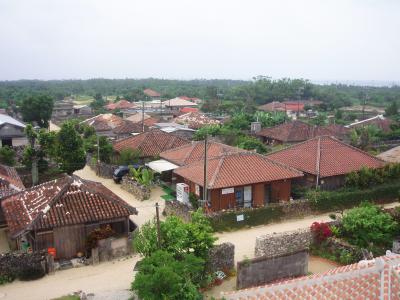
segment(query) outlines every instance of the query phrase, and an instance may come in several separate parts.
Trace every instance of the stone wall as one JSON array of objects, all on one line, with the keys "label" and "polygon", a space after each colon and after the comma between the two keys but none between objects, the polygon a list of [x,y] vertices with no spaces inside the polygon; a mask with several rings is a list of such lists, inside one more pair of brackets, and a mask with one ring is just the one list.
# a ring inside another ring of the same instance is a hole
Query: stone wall
[{"label": "stone wall", "polygon": [[256,286],[263,285],[279,279],[296,277],[306,275],[308,271],[308,250],[300,250],[302,251],[297,251],[283,255],[278,255],[270,257],[265,256],[239,262],[237,265],[237,289],[241,289]]},{"label": "stone wall", "polygon": [[141,201],[146,200],[150,198],[151,191],[150,188],[148,188],[139,184],[139,183],[132,179],[127,176],[124,176],[121,181],[121,188],[125,190],[134,195],[137,199]]},{"label": "stone wall", "polygon": [[164,215],[169,216],[173,215],[179,217],[186,222],[190,222],[191,220],[191,214],[192,210],[186,205],[177,201],[165,201]]},{"label": "stone wall", "polygon": [[92,260],[93,264],[108,261],[117,258],[125,256],[131,253],[131,245],[130,241],[127,237],[115,238],[112,237],[107,239],[99,240],[97,248],[93,249],[92,254]]},{"label": "stone wall", "polygon": [[119,167],[116,165],[112,165],[101,162],[99,163],[98,164],[94,157],[88,154],[86,160],[87,165],[95,172],[101,177],[110,179],[113,178],[113,175],[114,171]]},{"label": "stone wall", "polygon": [[285,254],[303,250],[309,248],[313,239],[312,234],[309,228],[304,228],[306,229],[301,229],[279,233],[267,234],[256,238],[255,257],[260,257],[264,256],[271,257],[275,255],[285,255]]},{"label": "stone wall", "polygon": [[214,246],[209,252],[207,264],[207,270],[210,272],[214,272],[219,271],[228,272],[235,268],[234,260],[235,246],[231,243],[227,242],[219,245]]}]

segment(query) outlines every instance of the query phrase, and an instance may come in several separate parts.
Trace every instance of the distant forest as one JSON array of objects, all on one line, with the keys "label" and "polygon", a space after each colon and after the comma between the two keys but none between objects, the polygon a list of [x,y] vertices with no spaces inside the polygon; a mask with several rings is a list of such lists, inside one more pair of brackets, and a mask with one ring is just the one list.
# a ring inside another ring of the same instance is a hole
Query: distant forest
[{"label": "distant forest", "polygon": [[183,95],[201,98],[207,100],[221,100],[253,102],[258,105],[274,101],[308,99],[320,100],[326,103],[329,108],[334,109],[341,107],[365,102],[370,105],[386,106],[391,102],[400,100],[400,86],[386,87],[365,87],[340,84],[318,85],[304,79],[274,79],[264,76],[259,76],[250,81],[234,80],[192,80],[142,79],[100,79],[78,80],[52,80],[48,81],[32,80],[6,81],[0,82],[0,107],[6,107],[12,103],[18,105],[24,98],[36,94],[46,94],[52,96],[56,101],[72,95],[94,96],[99,94],[103,96],[120,96],[132,101],[141,99],[143,89],[148,88],[154,89],[162,94],[162,99],[167,99]]}]

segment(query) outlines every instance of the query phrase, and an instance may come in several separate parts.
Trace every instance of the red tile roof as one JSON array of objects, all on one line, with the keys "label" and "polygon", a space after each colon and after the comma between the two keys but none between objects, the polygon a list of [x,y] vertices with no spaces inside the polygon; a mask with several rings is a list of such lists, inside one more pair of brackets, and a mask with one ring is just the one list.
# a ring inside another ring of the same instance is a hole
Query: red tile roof
[{"label": "red tile roof", "polygon": [[128,216],[137,213],[136,209],[132,207],[112,192],[99,183],[82,179],[76,176],[67,176],[62,178],[47,182],[9,197],[2,202],[3,211],[11,234],[15,237],[26,231],[35,230],[44,230],[59,227],[92,222],[105,221]]},{"label": "red tile roof", "polygon": [[[204,141],[200,141],[196,142],[189,144],[173,149],[160,153],[160,157],[177,165],[181,166],[189,164],[193,162],[198,161],[204,159]],[[232,153],[247,152],[247,151],[240,148],[234,147],[220,143],[214,142],[207,142],[207,156],[209,159]]]},{"label": "red tile roof", "polygon": [[325,177],[348,174],[350,172],[359,170],[363,167],[378,168],[383,167],[385,162],[369,154],[329,136],[323,136],[314,138],[302,143],[296,144],[282,150],[266,155],[271,159],[288,165],[309,174],[318,175],[318,168],[320,178]]},{"label": "red tile roof", "polygon": [[94,127],[96,131],[109,131],[120,126],[124,124],[126,122],[120,117],[110,113],[106,114],[101,114],[83,121],[82,124],[86,124]]},{"label": "red tile roof", "polygon": [[111,103],[105,106],[106,109],[108,110],[123,109],[127,109],[136,107],[136,104],[130,102],[126,100],[120,100],[120,101],[113,103]]},{"label": "red tile roof", "polygon": [[191,142],[185,139],[172,134],[167,133],[157,129],[140,134],[118,141],[113,145],[115,150],[119,152],[125,149],[136,149],[140,151],[142,157],[150,157],[159,155],[161,152],[178,147],[182,146]]},{"label": "red tile roof", "polygon": [[262,129],[261,131],[257,133],[258,136],[265,137],[286,143],[292,143],[301,142],[313,138],[317,136],[328,135],[333,136],[340,139],[344,139],[351,131],[340,125],[317,126],[313,125],[300,121],[296,120],[296,121],[287,122],[276,126]]},{"label": "red tile roof", "polygon": [[386,256],[379,257],[369,261],[362,261],[358,263],[341,267],[335,268],[323,273],[286,280],[267,285],[230,292],[223,293],[224,299],[231,300],[244,300],[269,299],[273,300],[284,299],[290,300],[295,299],[323,299],[330,300],[343,299],[341,300],[388,299],[396,300],[400,299],[400,279],[399,275],[400,265],[400,255],[389,254]]},{"label": "red tile roof", "polygon": [[275,101],[273,101],[273,102],[262,105],[258,107],[259,110],[268,111],[268,112],[279,111],[283,112],[286,111],[285,106],[283,103]]},{"label": "red tile roof", "polygon": [[[124,134],[139,133],[143,132],[143,127],[141,123],[135,123],[130,121],[124,120],[124,123],[121,125],[113,129],[113,132],[117,134]],[[148,130],[148,126],[145,125],[144,128],[145,132],[146,131]]]},{"label": "red tile roof", "polygon": [[195,113],[199,112],[199,109],[194,107],[184,107],[180,109],[180,112],[183,113]]},{"label": "red tile roof", "polygon": [[[287,166],[273,161],[262,155],[254,153],[247,152],[243,153],[230,154],[208,160],[208,165],[207,180],[209,189],[213,189],[247,185],[256,183],[267,182],[295,178],[303,176],[302,173]],[[175,169],[174,173],[184,178],[201,186],[203,185],[204,168],[203,161],[197,161],[185,166]]]},{"label": "red tile roof", "polygon": [[347,126],[347,127],[352,128],[357,128],[367,126],[375,126],[385,132],[389,132],[391,130],[391,126],[394,122],[391,120],[386,118],[381,115],[377,115],[377,116],[367,119],[355,122]]},{"label": "red tile roof", "polygon": [[215,119],[211,118],[204,114],[196,112],[192,112],[185,114],[178,117],[175,120],[176,123],[186,125],[190,128],[193,129],[198,129],[204,126],[209,125],[217,125],[221,123],[221,122]]},{"label": "red tile roof", "polygon": [[150,97],[160,97],[161,95],[161,94],[151,89],[146,89],[142,92],[146,95]]}]

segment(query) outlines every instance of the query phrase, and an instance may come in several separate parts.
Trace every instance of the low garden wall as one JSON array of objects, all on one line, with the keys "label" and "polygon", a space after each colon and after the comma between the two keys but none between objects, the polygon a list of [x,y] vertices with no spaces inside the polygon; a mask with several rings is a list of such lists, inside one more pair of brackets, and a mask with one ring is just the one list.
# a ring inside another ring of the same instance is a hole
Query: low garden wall
[{"label": "low garden wall", "polygon": [[265,256],[252,259],[248,259],[237,263],[237,289],[241,289],[266,284],[279,279],[286,278],[291,278],[306,275],[308,271],[308,250],[299,250],[301,251],[296,251],[282,255],[269,256]]},{"label": "low garden wall", "polygon": [[141,201],[146,200],[150,198],[151,192],[150,188],[141,185],[136,181],[132,179],[127,176],[124,176],[121,181],[121,188],[125,190],[134,195],[135,195],[135,197]]},{"label": "low garden wall", "polygon": [[131,245],[130,241],[127,237],[115,238],[112,237],[107,239],[99,240],[97,248],[92,249],[92,263],[95,264],[102,262],[108,261],[113,259],[125,256],[131,253]]},{"label": "low garden wall", "polygon": [[104,163],[103,162],[97,163],[96,158],[88,154],[86,160],[87,165],[101,177],[111,179],[113,176],[114,171],[119,167],[116,165],[112,165]]},{"label": "low garden wall", "polygon": [[164,215],[169,216],[173,215],[178,217],[185,221],[186,222],[190,222],[191,220],[191,214],[192,210],[186,205],[177,201],[165,201]]},{"label": "low garden wall", "polygon": [[309,248],[313,240],[313,236],[309,228],[304,228],[306,229],[301,229],[279,233],[267,234],[256,238],[255,257],[260,257],[265,256],[270,257],[276,255],[286,255],[284,254],[300,251]]},{"label": "low garden wall", "polygon": [[10,282],[17,278],[21,280],[32,280],[37,279],[42,277],[46,274],[48,269],[47,264],[47,255],[43,252],[25,253],[13,252],[13,253],[0,254],[0,283]]},{"label": "low garden wall", "polygon": [[226,273],[230,271],[235,268],[234,260],[235,246],[231,243],[227,242],[219,245],[217,245],[210,249],[209,252],[207,264],[207,270],[210,272],[222,271]]}]

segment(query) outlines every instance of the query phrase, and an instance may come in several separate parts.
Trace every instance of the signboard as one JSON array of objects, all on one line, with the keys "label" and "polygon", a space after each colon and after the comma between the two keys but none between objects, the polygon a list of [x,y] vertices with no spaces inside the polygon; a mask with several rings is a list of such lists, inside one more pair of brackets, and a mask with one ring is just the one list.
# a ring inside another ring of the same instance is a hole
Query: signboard
[{"label": "signboard", "polygon": [[224,188],[226,189],[222,189],[222,195],[229,194],[230,194],[234,193],[234,188]]},{"label": "signboard", "polygon": [[242,213],[241,215],[237,215],[236,218],[237,218],[237,222],[244,221],[244,216]]},{"label": "signboard", "polygon": [[195,195],[200,196],[200,186],[196,184],[195,185]]}]

